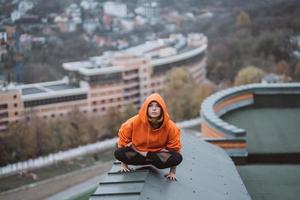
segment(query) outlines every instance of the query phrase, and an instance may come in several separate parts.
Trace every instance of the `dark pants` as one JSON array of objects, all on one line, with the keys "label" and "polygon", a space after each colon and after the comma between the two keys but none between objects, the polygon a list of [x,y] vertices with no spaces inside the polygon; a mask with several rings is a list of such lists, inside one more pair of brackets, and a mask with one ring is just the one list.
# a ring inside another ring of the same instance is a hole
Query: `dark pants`
[{"label": "dark pants", "polygon": [[182,159],[183,159],[181,154],[175,151],[163,152],[148,152],[146,157],[143,156],[132,149],[133,148],[127,147],[123,147],[125,148],[118,148],[114,153],[116,159],[126,164],[133,165],[144,165],[151,164],[160,169],[168,168],[179,165],[182,161]]}]

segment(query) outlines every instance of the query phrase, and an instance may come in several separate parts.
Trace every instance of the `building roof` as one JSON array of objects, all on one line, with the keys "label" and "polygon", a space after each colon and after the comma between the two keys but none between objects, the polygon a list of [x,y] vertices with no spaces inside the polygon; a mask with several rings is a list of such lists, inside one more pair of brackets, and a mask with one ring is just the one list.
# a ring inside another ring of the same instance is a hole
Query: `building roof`
[{"label": "building roof", "polygon": [[120,162],[114,162],[112,169],[108,173],[104,180],[100,182],[100,185],[90,199],[93,200],[110,199],[119,200],[152,200],[162,199],[166,200],[187,199],[191,200],[196,199],[232,199],[251,199],[230,157],[221,149],[203,141],[194,135],[190,135],[187,131],[182,131],[183,152],[183,162],[177,168],[177,173],[178,182],[169,181],[164,178],[164,174],[168,172],[168,169],[163,170],[159,170],[151,166],[147,167],[135,166],[136,171],[128,173],[119,173]]},{"label": "building roof", "polygon": [[[87,60],[79,61],[75,62],[63,63],[63,68],[68,71],[78,72],[85,75],[92,75],[102,73],[114,73],[116,68],[119,72],[122,70],[121,66],[113,66],[112,61],[120,55],[140,56],[144,56],[151,59],[151,66],[158,66],[171,63],[180,61],[191,58],[204,52],[207,48],[207,42],[195,47],[191,47],[186,43],[187,38],[182,35],[178,34],[179,35],[174,35],[164,39],[160,38],[152,41],[148,41],[142,44],[132,47],[130,47],[124,50],[115,52],[109,51],[105,52],[100,56],[91,57]],[[204,36],[202,34],[196,34],[200,36]]]},{"label": "building roof", "polygon": [[236,166],[250,194],[253,199],[275,200],[286,199],[295,200],[299,199],[300,172],[300,165],[294,165],[280,164],[274,165],[270,164],[264,165],[258,164],[253,165],[246,165]]},{"label": "building roof", "polygon": [[290,107],[282,108],[256,108],[252,106],[244,109],[240,109],[235,112],[230,112],[222,117],[223,120],[242,128],[247,131],[246,141],[247,139],[247,149],[249,153],[291,153],[300,152],[300,139],[299,135],[300,125],[299,121],[300,117],[300,107],[288,108]]},{"label": "building roof", "polygon": [[56,81],[38,83],[22,85],[16,86],[21,92],[22,99],[25,101],[36,100],[41,99],[54,98],[58,97],[74,95],[85,94],[87,93],[87,88],[76,86],[69,84],[68,78],[64,78],[64,79]]}]

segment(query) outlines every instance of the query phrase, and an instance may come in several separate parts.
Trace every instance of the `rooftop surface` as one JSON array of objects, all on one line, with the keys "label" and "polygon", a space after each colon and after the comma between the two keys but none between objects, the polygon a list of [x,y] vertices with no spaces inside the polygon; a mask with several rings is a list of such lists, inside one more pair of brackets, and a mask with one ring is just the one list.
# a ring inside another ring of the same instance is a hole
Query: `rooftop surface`
[{"label": "rooftop surface", "polygon": [[247,149],[249,153],[289,153],[300,152],[300,108],[257,108],[249,107],[230,112],[221,117],[223,120],[246,130],[247,132]]},{"label": "rooftop surface", "polygon": [[184,130],[182,134],[183,152],[183,162],[177,168],[177,173],[178,182],[169,181],[164,178],[164,174],[168,172],[168,169],[163,170],[159,170],[153,167],[136,167],[136,172],[124,173],[119,173],[120,163],[116,161],[112,168],[90,199],[93,200],[104,199],[125,200],[156,200],[160,199],[167,200],[178,200],[187,199],[191,200],[206,199],[216,200],[223,199],[239,200],[242,199],[251,199],[230,157],[221,149],[203,141],[198,137],[189,134]]},{"label": "rooftop surface", "polygon": [[28,95],[41,93],[45,93],[49,92],[65,90],[77,88],[73,86],[65,83],[57,83],[53,84],[45,85],[39,84],[33,85],[29,87],[21,87],[22,95]]},{"label": "rooftop surface", "polygon": [[252,199],[257,200],[283,200],[281,199],[297,200],[299,199],[300,177],[300,165],[248,165],[244,166],[236,166],[241,176]]}]

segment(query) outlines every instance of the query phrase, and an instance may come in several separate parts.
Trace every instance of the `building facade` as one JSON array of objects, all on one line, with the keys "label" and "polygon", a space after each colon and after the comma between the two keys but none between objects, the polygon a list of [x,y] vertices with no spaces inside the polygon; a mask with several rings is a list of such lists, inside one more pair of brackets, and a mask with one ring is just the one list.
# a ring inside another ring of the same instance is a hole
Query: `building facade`
[{"label": "building facade", "polygon": [[19,85],[8,88],[4,88],[0,93],[0,107],[2,130],[7,127],[8,123],[24,118],[30,119],[32,115],[46,119],[66,116],[76,107],[85,114],[104,115],[110,107],[117,108],[121,111],[127,104],[133,104],[138,108],[150,93],[161,92],[168,72],[173,68],[178,67],[183,67],[190,71],[195,81],[199,83],[203,81],[206,77],[206,60],[207,38],[201,34],[189,34],[188,36],[178,35],[172,35],[166,39],[159,39],[154,41],[150,41],[138,46],[132,47],[122,51],[114,52],[105,52],[102,56],[93,57],[83,61],[64,63],[63,67],[66,72],[66,76],[61,80],[49,82]]}]

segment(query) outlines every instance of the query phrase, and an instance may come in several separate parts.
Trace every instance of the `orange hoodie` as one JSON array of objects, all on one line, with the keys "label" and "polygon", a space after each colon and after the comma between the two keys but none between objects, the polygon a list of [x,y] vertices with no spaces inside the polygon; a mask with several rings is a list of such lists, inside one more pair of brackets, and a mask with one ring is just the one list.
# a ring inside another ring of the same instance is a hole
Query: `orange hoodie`
[{"label": "orange hoodie", "polygon": [[[173,150],[178,152],[181,150],[180,133],[180,129],[176,126],[174,122],[170,120],[169,115],[167,111],[166,105],[160,94],[154,93],[147,98],[143,104],[138,114],[133,117],[129,119],[123,124],[119,130],[118,137],[119,135],[118,146],[119,148],[124,147],[132,141],[132,144],[137,150],[145,152],[152,152],[159,151],[164,148],[168,150]],[[153,129],[150,124],[148,120],[147,111],[149,103],[155,101],[161,106],[164,118],[161,126],[157,129]]]}]

